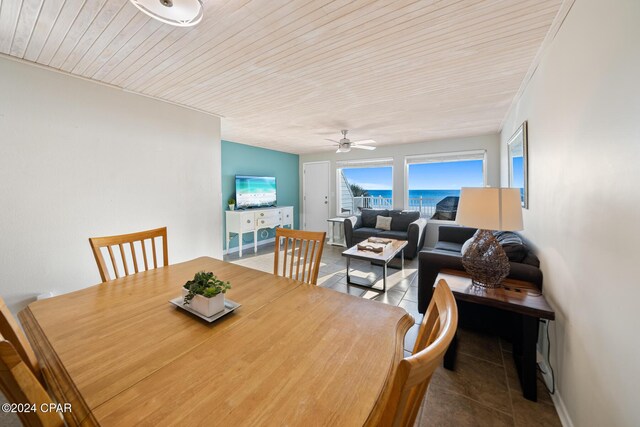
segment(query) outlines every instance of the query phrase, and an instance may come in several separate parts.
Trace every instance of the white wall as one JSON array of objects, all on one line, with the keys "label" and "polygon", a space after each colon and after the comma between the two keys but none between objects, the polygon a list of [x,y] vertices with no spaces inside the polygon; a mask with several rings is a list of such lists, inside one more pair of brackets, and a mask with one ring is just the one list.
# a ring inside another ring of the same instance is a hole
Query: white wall
[{"label": "white wall", "polygon": [[529,122],[529,155],[530,209],[524,213],[525,236],[536,245],[544,274],[544,293],[556,310],[557,320],[552,327],[552,362],[556,370],[558,393],[574,426],[640,426],[640,345],[638,338],[640,287],[640,215],[640,82],[640,2],[636,0],[577,0],[521,98],[507,119],[502,134],[502,184],[507,184],[506,141],[524,119]]},{"label": "white wall", "polygon": [[[409,144],[402,144],[377,147],[375,151],[353,150],[348,153],[336,153],[335,150],[319,153],[300,155],[300,177],[304,176],[302,169],[304,162],[329,161],[331,178],[330,191],[330,215],[334,216],[337,212],[336,201],[336,161],[387,158],[393,158],[393,199],[395,208],[404,208],[406,193],[404,186],[405,174],[405,157],[416,155],[442,153],[483,149],[487,151],[486,163],[487,179],[487,185],[498,186],[500,181],[500,146],[499,135],[493,134],[464,138],[441,140]],[[432,222],[428,227],[427,238],[424,246],[434,246],[437,236],[437,229]],[[300,184],[301,215],[300,222],[304,213],[303,190],[302,177]]]},{"label": "white wall", "polygon": [[164,226],[168,226],[169,260],[173,263],[205,255],[221,258],[220,119],[215,117],[0,57],[0,293],[14,312],[33,300],[36,295],[50,291],[63,293],[99,283],[100,277],[87,240],[90,236],[113,235]]}]

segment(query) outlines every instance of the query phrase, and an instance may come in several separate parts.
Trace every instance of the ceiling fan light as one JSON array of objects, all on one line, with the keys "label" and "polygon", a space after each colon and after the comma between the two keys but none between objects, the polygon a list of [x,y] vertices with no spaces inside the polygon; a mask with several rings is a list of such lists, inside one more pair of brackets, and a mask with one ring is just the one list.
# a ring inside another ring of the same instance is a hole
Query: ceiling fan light
[{"label": "ceiling fan light", "polygon": [[201,0],[129,0],[134,6],[147,15],[159,21],[172,25],[182,27],[187,27],[196,25],[202,20],[203,14],[203,5]]},{"label": "ceiling fan light", "polygon": [[338,150],[340,152],[344,153],[349,152],[351,151],[351,147],[347,144],[341,144]]}]

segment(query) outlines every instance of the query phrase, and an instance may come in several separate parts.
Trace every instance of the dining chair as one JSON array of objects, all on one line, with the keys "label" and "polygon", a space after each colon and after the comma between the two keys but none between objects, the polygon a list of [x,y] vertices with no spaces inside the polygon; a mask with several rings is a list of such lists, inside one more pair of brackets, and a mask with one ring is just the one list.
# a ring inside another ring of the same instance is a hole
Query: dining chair
[{"label": "dining chair", "polygon": [[40,383],[44,384],[42,372],[38,361],[32,347],[12,314],[6,305],[4,300],[0,296],[0,334],[11,343],[24,362],[29,368]]},{"label": "dining chair", "polygon": [[[317,232],[277,228],[275,239],[274,275],[279,275],[314,285],[317,284],[318,273],[326,236],[326,232]],[[283,247],[283,258],[281,275],[279,272],[279,258],[282,239],[284,241]],[[287,272],[287,265],[289,268]]]},{"label": "dining chair", "polygon": [[0,387],[10,403],[35,405],[35,411],[17,411],[17,414],[24,426],[64,426],[64,422],[57,411],[48,409],[55,403],[27,365],[11,342],[0,336]]},{"label": "dining chair", "polygon": [[436,287],[426,313],[421,324],[412,355],[401,360],[396,370],[390,394],[386,403],[379,426],[408,427],[413,426],[432,376],[436,368],[440,365],[449,346],[456,333],[458,318],[457,306],[453,295],[446,281],[440,280]]},{"label": "dining chair", "polygon": [[[156,253],[156,238],[162,238],[162,256],[163,266],[168,266],[167,227],[123,235],[89,238],[90,243],[100,274],[103,283],[112,280],[109,271],[107,264],[103,255],[104,247],[108,253],[112,270],[116,278],[121,277],[118,267],[119,263],[113,249],[115,246],[119,252],[122,266],[124,270],[124,276],[139,272],[141,268],[139,268],[138,257],[142,258],[145,271],[149,270],[151,260],[153,261],[153,268],[158,268],[158,261]],[[152,258],[148,259],[147,249],[151,250]],[[133,267],[133,271],[130,270],[128,260],[130,259]],[[150,240],[150,245],[146,242]]]}]

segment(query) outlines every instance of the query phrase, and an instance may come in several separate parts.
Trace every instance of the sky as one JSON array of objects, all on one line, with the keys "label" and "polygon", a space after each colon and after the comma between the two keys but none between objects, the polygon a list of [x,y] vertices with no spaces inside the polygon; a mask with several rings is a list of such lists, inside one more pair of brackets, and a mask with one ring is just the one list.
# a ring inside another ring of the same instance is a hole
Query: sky
[{"label": "sky", "polygon": [[[444,190],[456,190],[462,187],[483,187],[482,160],[465,161],[419,164],[409,165],[409,190],[433,189]],[[349,182],[356,183],[369,190],[392,190],[392,167],[383,167],[381,168],[362,168],[342,169]]]},{"label": "sky", "polygon": [[368,190],[392,190],[392,167],[378,167],[376,168],[356,168],[342,169],[345,176],[350,183],[355,183]]},{"label": "sky", "polygon": [[513,157],[512,160],[513,180],[512,187],[523,188],[524,186],[524,178],[523,161],[523,157]]}]

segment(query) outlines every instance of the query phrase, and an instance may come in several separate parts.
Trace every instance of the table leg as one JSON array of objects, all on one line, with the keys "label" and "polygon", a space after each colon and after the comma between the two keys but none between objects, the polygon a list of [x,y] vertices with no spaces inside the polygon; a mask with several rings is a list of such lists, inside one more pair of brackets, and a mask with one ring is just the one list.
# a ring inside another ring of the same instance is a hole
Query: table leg
[{"label": "table leg", "polygon": [[450,370],[454,370],[455,366],[457,347],[458,342],[457,337],[457,333],[456,333],[447,350],[444,357],[443,364],[444,368]]},{"label": "table leg", "polygon": [[523,342],[522,367],[523,393],[524,397],[533,401],[537,401],[537,360],[536,347],[538,335],[538,319],[534,317],[524,316],[523,321]]},{"label": "table leg", "polygon": [[358,276],[351,277],[350,270],[350,265],[351,257],[346,256],[346,269],[347,267],[346,277],[347,285],[351,285],[362,288],[382,293],[386,292],[387,266],[385,263],[379,264],[374,265],[381,266],[383,270],[382,278],[383,282],[383,288],[382,290],[376,287],[375,287],[380,279],[380,275],[376,275],[375,279],[371,280],[367,278],[363,278]]},{"label": "table leg", "polygon": [[258,229],[254,230],[254,254],[257,253],[257,235]]},{"label": "table leg", "polygon": [[386,294],[387,286],[387,263],[386,261],[383,265],[383,292],[385,292]]},{"label": "table leg", "polygon": [[242,257],[242,248],[243,234],[241,230],[238,234],[238,241],[239,253],[239,257]]},{"label": "table leg", "polygon": [[402,249],[401,252],[401,271],[404,272],[404,249]]},{"label": "table leg", "polygon": [[346,257],[346,274],[347,284],[351,283],[350,282],[350,277],[349,273],[350,267],[350,257]]},{"label": "table leg", "polygon": [[335,232],[334,225],[336,225],[332,222],[330,222],[329,231],[329,239],[328,243],[331,245],[335,244],[334,243],[335,238],[334,237]]},{"label": "table leg", "polygon": [[514,338],[513,355],[520,381],[523,392],[523,397],[534,402],[537,401],[537,372],[536,347],[538,336],[538,318],[522,315],[519,327],[519,336]]}]

